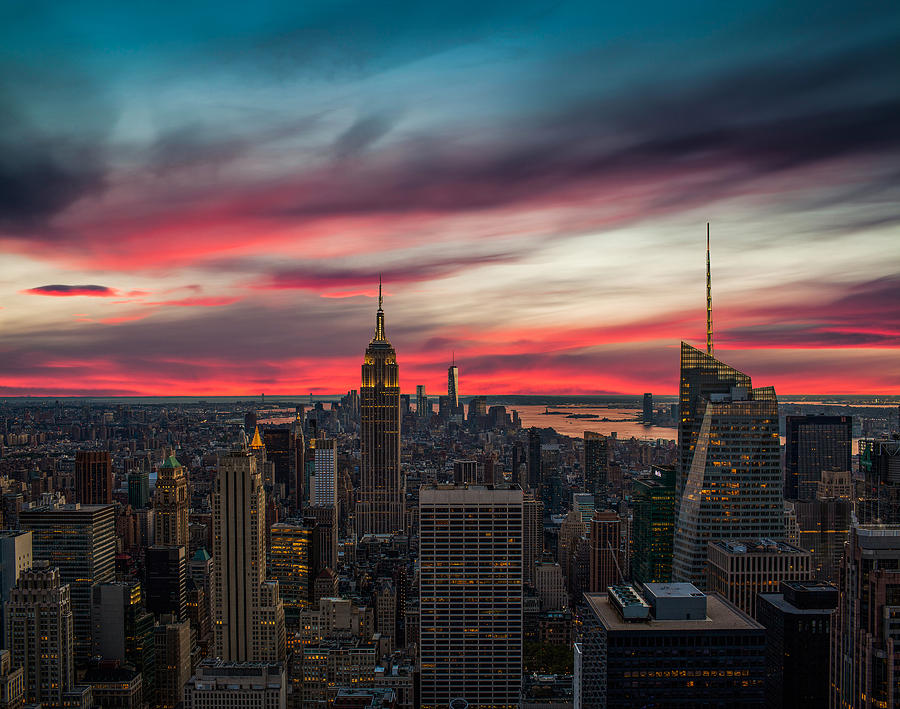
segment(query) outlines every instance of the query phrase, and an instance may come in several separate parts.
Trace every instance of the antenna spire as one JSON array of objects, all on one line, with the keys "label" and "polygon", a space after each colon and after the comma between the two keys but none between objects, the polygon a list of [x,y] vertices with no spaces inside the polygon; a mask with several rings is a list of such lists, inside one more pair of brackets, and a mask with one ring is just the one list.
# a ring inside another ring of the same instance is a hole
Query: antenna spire
[{"label": "antenna spire", "polygon": [[378,301],[378,310],[382,310],[383,303],[382,292],[382,275],[383,274],[379,273],[379,278]]},{"label": "antenna spire", "polygon": [[381,274],[379,274],[378,305],[378,309],[376,315],[375,341],[386,341],[386,336],[385,332],[382,290],[382,281]]},{"label": "antenna spire", "polygon": [[711,279],[710,258],[710,226],[707,222],[707,237],[706,260],[706,281],[707,303],[707,354],[713,355],[713,336],[712,313]]}]

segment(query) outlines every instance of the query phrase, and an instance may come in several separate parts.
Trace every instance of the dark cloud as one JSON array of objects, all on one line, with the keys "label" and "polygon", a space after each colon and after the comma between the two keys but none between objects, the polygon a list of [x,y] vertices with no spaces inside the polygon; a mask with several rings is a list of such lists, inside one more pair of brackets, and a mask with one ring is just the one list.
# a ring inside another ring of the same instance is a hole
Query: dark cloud
[{"label": "dark cloud", "polygon": [[383,114],[373,114],[361,118],[355,122],[336,139],[334,147],[334,154],[339,159],[350,157],[362,152],[390,131],[394,123],[393,119]]},{"label": "dark cloud", "polygon": [[82,296],[109,297],[118,295],[117,291],[106,286],[94,285],[69,285],[56,284],[36,287],[23,291],[26,293],[39,295],[60,296]]}]

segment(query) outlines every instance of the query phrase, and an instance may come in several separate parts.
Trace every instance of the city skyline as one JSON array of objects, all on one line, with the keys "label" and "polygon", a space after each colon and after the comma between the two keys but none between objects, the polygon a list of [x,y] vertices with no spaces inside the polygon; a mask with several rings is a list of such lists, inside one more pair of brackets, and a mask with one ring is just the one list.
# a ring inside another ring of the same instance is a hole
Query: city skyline
[{"label": "city skyline", "polygon": [[355,388],[357,360],[381,271],[392,310],[392,341],[404,359],[402,390],[442,391],[452,354],[460,367],[460,394],[676,393],[679,341],[704,342],[704,230],[711,223],[716,349],[784,394],[900,394],[900,244],[897,213],[900,93],[895,76],[900,19],[875,7],[805,2],[745,8],[706,4],[611,9],[585,3],[455,4],[445,7],[277,4],[256,13],[238,5],[193,3],[172,16],[152,2],[119,9],[89,2],[78,10],[32,6],[0,9],[4,75],[0,103],[8,128],[0,139],[0,396],[333,393]]}]

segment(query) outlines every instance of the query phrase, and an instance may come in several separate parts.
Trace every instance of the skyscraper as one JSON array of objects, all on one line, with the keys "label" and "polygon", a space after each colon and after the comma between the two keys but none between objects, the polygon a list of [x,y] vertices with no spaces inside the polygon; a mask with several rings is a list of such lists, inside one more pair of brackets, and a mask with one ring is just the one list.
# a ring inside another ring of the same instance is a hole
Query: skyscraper
[{"label": "skyscraper", "polygon": [[518,706],[522,672],[523,493],[518,487],[470,486],[424,486],[420,492],[420,648],[422,709],[440,709],[454,699],[463,698],[471,709]]},{"label": "skyscraper", "polygon": [[633,579],[642,583],[665,583],[671,581],[674,530],[675,524],[675,471],[672,467],[653,466],[649,476],[635,481],[633,491],[632,563],[631,568]]},{"label": "skyscraper", "polygon": [[681,498],[676,500],[677,510],[674,544],[673,581],[692,583],[704,589],[707,542],[729,538],[759,538],[782,539],[784,535],[784,516],[777,400],[772,387],[751,389],[750,377],[723,364],[710,356],[682,342],[682,365],[681,424],[679,432]]},{"label": "skyscraper", "polygon": [[367,349],[362,367],[362,381],[360,391],[361,445],[360,485],[356,506],[356,529],[358,538],[368,534],[397,533],[404,529],[405,486],[400,472],[400,434],[399,373],[395,350],[386,337],[380,282],[379,285],[379,305],[376,317],[375,334]]},{"label": "skyscraper", "polygon": [[157,617],[167,614],[180,621],[187,620],[187,570],[186,547],[176,546],[153,545],[146,549],[145,558],[146,573],[144,590],[146,606]]},{"label": "skyscraper", "polygon": [[90,655],[92,631],[91,602],[92,587],[96,584],[115,581],[115,556],[116,550],[115,511],[113,505],[52,505],[21,510],[20,521],[23,528],[33,531],[32,542],[34,561],[47,561],[52,566],[58,568],[61,581],[68,584],[73,616],[76,662],[85,662]]},{"label": "skyscraper", "polygon": [[786,416],[785,421],[785,498],[808,501],[816,499],[817,485],[824,471],[851,471],[852,416],[834,416],[812,415],[807,416]]},{"label": "skyscraper", "polygon": [[584,431],[584,470],[586,491],[595,496],[595,506],[600,507],[605,505],[607,494],[608,468],[608,446],[606,437],[601,434],[591,431]]},{"label": "skyscraper", "polygon": [[653,397],[652,393],[644,393],[643,398],[643,402],[642,421],[645,425],[649,425],[653,423]]},{"label": "skyscraper", "polygon": [[214,556],[213,585],[213,607],[216,656],[228,662],[262,661],[278,661],[284,659],[285,639],[283,607],[279,599],[266,587],[265,518],[265,493],[255,459],[247,450],[237,450],[220,457],[213,495]]},{"label": "skyscraper", "polygon": [[156,534],[155,541],[159,545],[188,547],[189,542],[188,521],[189,501],[187,477],[182,466],[173,454],[168,456],[159,467],[155,493],[153,500],[155,515]]},{"label": "skyscraper", "polygon": [[75,469],[75,486],[76,502],[87,504],[112,504],[113,479],[111,459],[109,451],[94,451],[80,450],[76,452]]},{"label": "skyscraper", "polygon": [[533,490],[539,490],[542,482],[542,461],[541,440],[540,429],[533,427],[528,430],[528,449],[527,464],[528,474],[527,487]]},{"label": "skyscraper", "polygon": [[590,592],[604,592],[608,587],[624,582],[623,574],[624,560],[620,547],[621,537],[621,519],[615,511],[596,511],[591,521],[590,542]]},{"label": "skyscraper", "polygon": [[337,506],[337,456],[336,439],[328,440],[324,438],[316,438],[311,442],[314,447],[314,476],[311,480],[311,487],[309,499],[310,505],[324,505]]},{"label": "skyscraper", "polygon": [[271,529],[271,543],[269,563],[269,576],[278,581],[284,608],[286,626],[288,630],[296,630],[299,622],[300,614],[309,604],[311,580],[312,529],[298,521],[275,523]]},{"label": "skyscraper", "polygon": [[34,569],[22,573],[15,589],[11,591],[7,612],[6,646],[11,652],[13,666],[22,666],[25,671],[26,701],[52,709],[67,707],[86,709],[93,706],[90,687],[75,687],[73,617],[68,584],[62,583],[59,569],[50,567],[46,562],[37,562]]},{"label": "skyscraper", "polygon": [[463,415],[463,409],[459,401],[459,370],[454,361],[448,369],[448,396],[451,420],[462,421]]},{"label": "skyscraper", "polygon": [[426,393],[426,389],[424,385],[416,385],[416,415],[420,418],[425,418],[430,416],[430,404]]}]

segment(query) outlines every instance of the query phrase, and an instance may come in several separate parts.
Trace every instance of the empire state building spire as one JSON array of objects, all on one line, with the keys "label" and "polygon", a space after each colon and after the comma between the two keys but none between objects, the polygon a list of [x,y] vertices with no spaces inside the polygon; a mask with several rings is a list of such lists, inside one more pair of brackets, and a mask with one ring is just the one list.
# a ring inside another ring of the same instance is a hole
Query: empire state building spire
[{"label": "empire state building spire", "polygon": [[383,300],[382,293],[382,286],[381,275],[379,275],[378,306],[376,318],[376,325],[374,341],[383,342],[387,341],[384,324]]}]

